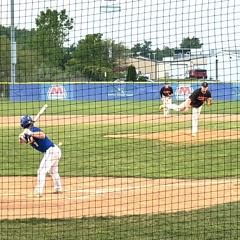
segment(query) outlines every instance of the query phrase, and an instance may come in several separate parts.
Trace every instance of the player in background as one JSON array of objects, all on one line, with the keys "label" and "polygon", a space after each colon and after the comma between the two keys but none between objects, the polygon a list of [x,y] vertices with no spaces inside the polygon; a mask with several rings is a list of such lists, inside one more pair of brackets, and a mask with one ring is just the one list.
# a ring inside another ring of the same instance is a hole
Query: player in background
[{"label": "player in background", "polygon": [[34,120],[28,115],[26,115],[21,118],[21,126],[24,130],[19,136],[19,142],[22,144],[30,144],[30,146],[44,154],[37,173],[37,184],[34,190],[33,196],[40,197],[43,195],[43,191],[45,184],[46,176],[48,172],[50,174],[54,183],[54,193],[62,193],[62,188],[60,176],[58,172],[58,167],[59,161],[61,157],[61,149],[50,140],[43,131],[39,128],[34,126]]},{"label": "player in background", "polygon": [[172,104],[173,89],[172,88],[167,81],[166,83],[165,81],[165,85],[160,89],[160,96],[163,103],[160,107],[160,111],[161,110],[163,109],[164,115],[164,117],[168,117],[170,116],[169,113],[169,108],[167,108],[167,106],[168,104]]},{"label": "player in background", "polygon": [[204,103],[205,101],[209,105],[213,104],[212,103],[212,98],[211,93],[208,89],[208,84],[207,82],[203,82],[201,86],[201,88],[196,89],[189,97],[187,100],[179,105],[173,104],[169,104],[168,103],[167,108],[172,110],[179,111],[188,112],[191,107],[192,109],[192,136],[195,137],[197,136],[198,132],[198,123],[200,116],[201,110]]}]

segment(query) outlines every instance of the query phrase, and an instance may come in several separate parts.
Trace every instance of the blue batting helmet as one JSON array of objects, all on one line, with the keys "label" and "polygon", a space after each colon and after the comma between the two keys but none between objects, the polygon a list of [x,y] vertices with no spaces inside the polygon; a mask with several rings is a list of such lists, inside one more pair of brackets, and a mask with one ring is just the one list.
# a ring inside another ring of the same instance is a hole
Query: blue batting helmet
[{"label": "blue batting helmet", "polygon": [[32,118],[28,115],[26,115],[22,117],[21,120],[21,127],[24,128],[28,128],[29,126],[34,124],[34,122]]}]

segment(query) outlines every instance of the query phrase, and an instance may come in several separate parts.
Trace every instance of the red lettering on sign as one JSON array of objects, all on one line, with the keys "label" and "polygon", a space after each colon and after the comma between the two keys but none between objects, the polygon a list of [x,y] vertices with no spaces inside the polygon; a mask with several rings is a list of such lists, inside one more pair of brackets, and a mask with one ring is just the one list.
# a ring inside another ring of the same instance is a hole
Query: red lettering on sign
[{"label": "red lettering on sign", "polygon": [[52,87],[51,92],[50,90],[50,94],[58,95],[59,94],[63,94],[63,88],[61,87]]},{"label": "red lettering on sign", "polygon": [[191,88],[189,87],[179,87],[179,92],[178,90],[179,94],[185,94],[183,95],[191,94]]}]

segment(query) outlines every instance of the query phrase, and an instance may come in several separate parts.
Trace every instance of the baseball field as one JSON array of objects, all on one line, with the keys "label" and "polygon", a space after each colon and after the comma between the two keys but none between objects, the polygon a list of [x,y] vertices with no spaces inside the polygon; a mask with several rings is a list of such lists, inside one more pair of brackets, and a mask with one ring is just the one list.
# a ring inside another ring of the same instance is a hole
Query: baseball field
[{"label": "baseball field", "polygon": [[174,113],[166,119],[159,110],[159,101],[135,102],[120,101],[110,102],[72,102],[62,101],[48,102],[49,107],[36,124],[56,143],[61,142],[63,156],[60,162],[60,173],[65,191],[59,195],[53,195],[50,177],[47,178],[44,194],[42,198],[33,198],[29,197],[36,183],[36,172],[42,156],[27,145],[21,146],[18,142],[18,135],[21,131],[19,124],[21,115],[28,114],[34,116],[42,106],[41,102],[12,103],[1,101],[0,124],[2,144],[0,151],[0,179],[1,239],[17,239],[21,235],[21,239],[61,239],[237,239],[240,234],[238,227],[238,217],[239,185],[238,181],[239,167],[239,106],[238,102],[216,102],[210,107],[204,105],[199,124],[200,133],[197,137],[191,137],[191,114]]}]

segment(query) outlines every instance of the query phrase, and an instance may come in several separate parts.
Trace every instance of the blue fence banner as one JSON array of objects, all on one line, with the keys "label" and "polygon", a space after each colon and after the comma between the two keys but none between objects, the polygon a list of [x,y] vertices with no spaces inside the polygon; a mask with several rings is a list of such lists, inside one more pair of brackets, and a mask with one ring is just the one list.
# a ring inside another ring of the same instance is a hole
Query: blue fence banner
[{"label": "blue fence banner", "polygon": [[[71,100],[82,101],[96,101],[119,100],[144,101],[151,100],[160,100],[159,90],[164,86],[162,83],[88,83],[48,83],[42,84],[12,84],[10,87],[10,101],[45,101],[49,100],[53,101],[66,100],[73,101]],[[212,93],[213,100],[226,100],[228,101],[240,99],[240,83],[214,83],[209,85],[209,89]],[[194,90],[201,87],[201,84],[182,83],[178,84],[171,84],[174,92],[173,100],[185,101]]]}]

